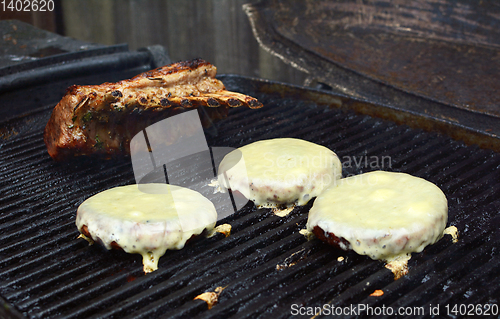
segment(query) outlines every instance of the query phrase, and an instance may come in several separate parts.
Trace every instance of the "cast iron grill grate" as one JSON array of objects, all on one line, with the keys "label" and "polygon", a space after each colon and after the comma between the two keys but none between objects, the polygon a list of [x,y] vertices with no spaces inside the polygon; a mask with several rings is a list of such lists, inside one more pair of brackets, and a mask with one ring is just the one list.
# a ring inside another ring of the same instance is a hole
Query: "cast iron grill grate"
[{"label": "cast iron grill grate", "polygon": [[[428,306],[450,304],[499,302],[500,255],[497,248],[500,238],[497,225],[500,221],[500,154],[473,146],[468,146],[436,133],[423,131],[339,109],[326,107],[320,102],[300,96],[301,89],[292,97],[283,97],[278,91],[260,90],[262,83],[252,79],[227,77],[223,79],[230,90],[241,91],[259,98],[266,106],[261,110],[233,109],[227,119],[215,124],[216,134],[207,134],[209,145],[237,147],[258,140],[277,137],[297,137],[327,146],[337,153],[345,165],[344,176],[379,169],[405,172],[430,180],[442,188],[449,200],[449,224],[458,227],[461,239],[454,245],[449,235],[410,260],[410,274],[394,282],[392,273],[379,262],[348,252],[339,251],[317,240],[308,241],[298,232],[305,227],[308,210],[312,204],[296,209],[286,217],[275,216],[269,209],[256,209],[250,204],[224,221],[232,224],[232,235],[226,238],[221,235],[193,242],[180,251],[170,251],[160,259],[159,270],[147,275],[142,274],[141,256],[113,251],[107,252],[80,239],[74,221],[77,206],[86,198],[105,189],[135,182],[129,159],[102,161],[81,158],[67,163],[54,163],[46,153],[42,132],[50,114],[50,107],[3,123],[6,129],[0,147],[0,296],[26,318],[150,318],[166,316],[173,318],[197,317],[248,318],[257,316],[283,318],[291,316],[292,306],[321,307],[325,304],[342,307],[360,303],[373,307],[423,307],[428,315]],[[206,291],[214,291],[217,286],[225,287],[216,306],[209,310],[204,302],[192,298]],[[385,291],[381,297],[369,296],[376,288]]]}]

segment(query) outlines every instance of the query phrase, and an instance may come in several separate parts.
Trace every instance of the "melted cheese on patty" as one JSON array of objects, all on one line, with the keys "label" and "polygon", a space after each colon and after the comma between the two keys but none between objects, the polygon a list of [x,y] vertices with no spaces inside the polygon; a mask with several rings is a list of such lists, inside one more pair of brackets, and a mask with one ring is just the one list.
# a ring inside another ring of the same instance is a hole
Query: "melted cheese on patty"
[{"label": "melted cheese on patty", "polygon": [[435,185],[423,179],[403,173],[395,173],[376,171],[342,179],[328,189],[316,199],[309,213],[307,229],[312,231],[316,225],[326,233],[330,233],[349,242],[349,247],[341,247],[352,249],[359,254],[367,255],[373,259],[381,259],[386,260],[413,252],[420,252],[428,245],[434,243],[442,237],[447,220],[447,199],[441,190]]},{"label": "melted cheese on patty", "polygon": [[294,205],[303,206],[311,199],[317,196],[332,183],[342,176],[342,165],[336,154],[326,147],[302,140],[291,138],[278,138],[276,139],[258,141],[242,147],[228,154],[221,162],[219,168],[219,185],[224,188],[239,192],[248,199],[253,201],[257,206],[268,207],[289,206]]},{"label": "melted cheese on patty", "polygon": [[181,249],[191,237],[202,233],[204,229],[212,230],[217,220],[217,214],[213,203],[198,192],[182,187],[164,184],[142,184],[140,185],[130,185],[109,189],[91,197],[80,205],[77,212],[76,224],[80,232],[85,225],[93,240],[100,241],[107,249],[111,249],[114,242],[127,253],[137,253],[143,255],[144,272],[156,271],[159,258],[169,249]]}]

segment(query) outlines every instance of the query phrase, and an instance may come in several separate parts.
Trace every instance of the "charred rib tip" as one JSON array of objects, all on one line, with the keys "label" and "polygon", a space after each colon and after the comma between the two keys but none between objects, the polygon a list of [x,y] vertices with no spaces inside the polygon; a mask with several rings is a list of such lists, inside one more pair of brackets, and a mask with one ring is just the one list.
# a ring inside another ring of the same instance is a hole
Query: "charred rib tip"
[{"label": "charred rib tip", "polygon": [[111,95],[114,97],[123,97],[123,94],[118,90],[114,90],[116,91],[111,92]]},{"label": "charred rib tip", "polygon": [[214,98],[209,98],[208,97],[207,102],[210,107],[219,107],[220,105],[220,103]]},{"label": "charred rib tip", "polygon": [[170,105],[170,101],[166,98],[164,98],[160,100],[160,105],[165,107]]},{"label": "charred rib tip", "polygon": [[227,100],[229,101],[228,102],[229,106],[234,107],[238,107],[242,105],[242,102],[237,99],[231,98]]},{"label": "charred rib tip", "polygon": [[257,108],[261,108],[263,105],[262,103],[255,99],[252,99],[248,101],[248,103],[249,107],[253,109]]},{"label": "charred rib tip", "polygon": [[178,64],[180,68],[185,68],[193,70],[194,69],[198,68],[199,66],[206,65],[209,63],[200,58],[194,58],[196,59],[191,59],[193,60],[179,62]]},{"label": "charred rib tip", "polygon": [[188,99],[182,99],[181,102],[181,106],[186,107],[191,107],[193,106],[190,100]]}]

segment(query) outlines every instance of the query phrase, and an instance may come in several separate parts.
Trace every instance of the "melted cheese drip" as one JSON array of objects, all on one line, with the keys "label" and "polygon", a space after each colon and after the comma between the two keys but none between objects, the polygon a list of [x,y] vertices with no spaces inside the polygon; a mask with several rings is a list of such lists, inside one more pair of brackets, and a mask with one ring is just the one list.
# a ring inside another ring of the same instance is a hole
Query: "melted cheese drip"
[{"label": "melted cheese drip", "polygon": [[291,206],[284,209],[274,208],[272,210],[273,214],[274,214],[279,217],[284,217],[288,215],[292,212],[295,207],[294,205]]},{"label": "melted cheese drip", "polygon": [[362,255],[367,255],[373,259],[389,260],[413,252],[420,252],[428,245],[434,243],[442,237],[447,220],[447,199],[441,190],[435,185],[423,179],[402,173],[393,173],[377,171],[343,179],[328,189],[316,199],[310,211],[306,229],[311,230],[317,225],[323,230],[349,242],[349,248]]},{"label": "melted cheese drip", "polygon": [[126,253],[137,253],[143,256],[144,271],[148,273],[157,269],[158,259],[163,256],[167,249],[182,249],[191,236],[201,234],[205,228],[212,230],[218,217],[213,203],[197,192],[186,188],[164,184],[140,184],[113,188],[102,192],[84,201],[79,207],[77,213],[76,224],[79,230],[86,225],[90,234],[94,240],[99,239],[107,249],[111,249],[112,242],[117,243]]},{"label": "melted cheese drip", "polygon": [[397,255],[393,257],[388,258],[385,267],[390,270],[393,274],[394,276],[394,280],[397,280],[408,273],[408,262],[411,258],[411,253],[406,253],[408,254],[403,254]]},{"label": "melted cheese drip", "polygon": [[[255,142],[240,148],[226,155],[219,167],[219,184],[224,189],[229,188],[233,191],[237,191],[260,207],[270,207],[304,205],[311,199],[317,196],[331,184],[342,176],[342,164],[334,152],[323,146],[302,140],[290,138],[281,138]],[[224,172],[228,180],[223,176]]]},{"label": "melted cheese drip", "polygon": [[452,241],[453,243],[457,243],[458,241],[458,228],[457,230],[456,226],[448,226],[443,232],[444,235],[448,235],[452,236]]}]

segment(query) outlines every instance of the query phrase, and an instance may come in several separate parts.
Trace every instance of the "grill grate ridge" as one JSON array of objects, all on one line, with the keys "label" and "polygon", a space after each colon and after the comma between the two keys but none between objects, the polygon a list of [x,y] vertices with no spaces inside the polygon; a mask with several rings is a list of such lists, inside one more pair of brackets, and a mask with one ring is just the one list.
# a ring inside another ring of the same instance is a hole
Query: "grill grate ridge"
[{"label": "grill grate ridge", "polygon": [[[0,229],[11,228],[19,224],[24,227],[27,222],[40,219],[44,215],[49,215],[51,207],[59,208],[62,203],[80,199],[81,195],[78,193],[68,196],[63,192],[55,195],[56,191],[48,187],[56,186],[49,181],[46,185],[48,189],[44,192],[35,192],[24,197],[3,205],[6,208],[17,208],[0,219],[1,220],[12,219],[12,216],[24,216],[13,221],[3,223],[0,227]],[[79,188],[79,190],[97,193],[96,189],[101,189],[95,186],[108,184],[117,185],[113,181],[119,178],[123,178],[123,176],[115,176],[114,174],[117,169],[117,167],[95,173],[89,176],[96,178],[104,173],[111,176],[99,179],[99,182],[93,185],[86,185]],[[75,182],[66,178],[63,183],[57,185],[59,191],[63,191],[66,188],[71,189]],[[46,212],[41,208],[40,213],[22,214],[28,204],[32,204],[31,212],[37,209],[42,205],[48,207]],[[41,199],[46,199],[49,198],[51,199],[42,203]],[[119,184],[124,182],[120,181]],[[0,240],[2,240],[1,235]]]},{"label": "grill grate ridge", "polygon": [[[454,281],[452,285],[443,284],[442,289],[443,290],[440,294],[436,295],[433,299],[429,300],[429,304],[438,305],[444,305],[449,304],[451,299],[456,295],[463,294],[472,286],[478,287],[483,286],[476,283],[482,279],[480,278],[487,276],[494,280],[494,278],[498,278],[500,271],[498,263],[498,255],[495,263],[492,259],[492,261],[484,264],[479,267],[472,272],[465,276],[460,280]],[[493,286],[495,282],[489,282],[488,286]],[[487,294],[487,296],[494,296],[494,294]]]},{"label": "grill grate ridge", "polygon": [[[24,257],[26,257],[32,254],[36,254],[39,251],[56,244],[59,242],[66,240],[67,242],[70,238],[74,238],[74,229],[69,230],[68,228],[69,222],[65,225],[68,230],[65,231],[62,229],[63,232],[61,232],[48,240],[43,241],[43,242],[36,245],[32,245],[25,249],[21,249],[10,246],[5,248],[14,249],[16,250],[8,257],[2,260],[2,265],[8,265],[13,263],[17,260],[21,260]],[[74,225],[74,222],[71,222],[72,226]]]}]

